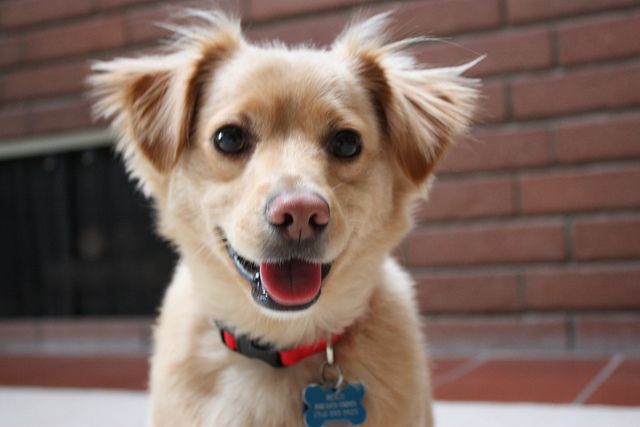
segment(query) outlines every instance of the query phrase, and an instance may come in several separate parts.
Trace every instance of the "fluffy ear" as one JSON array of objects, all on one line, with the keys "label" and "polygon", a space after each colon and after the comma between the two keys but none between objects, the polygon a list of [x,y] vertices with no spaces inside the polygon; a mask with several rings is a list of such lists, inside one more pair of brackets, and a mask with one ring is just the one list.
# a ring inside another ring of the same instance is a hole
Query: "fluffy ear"
[{"label": "fluffy ear", "polygon": [[448,146],[456,136],[464,132],[470,123],[478,93],[479,80],[463,77],[461,74],[480,60],[459,67],[447,68],[424,68],[417,65],[411,56],[405,53],[408,47],[430,39],[421,37],[391,42],[385,33],[389,14],[385,13],[352,25],[335,41],[333,49],[345,56],[353,63],[375,106],[382,131],[390,141],[400,166],[410,180],[417,185],[423,184]]},{"label": "fluffy ear", "polygon": [[96,100],[95,111],[98,115],[111,119],[121,138],[118,149],[123,152],[132,173],[143,181],[147,178],[140,170],[140,161],[145,162],[157,173],[166,173],[174,166],[181,152],[189,143],[198,110],[201,92],[217,63],[230,55],[242,42],[239,23],[219,13],[206,14],[202,12],[191,12],[192,16],[205,20],[206,25],[188,28],[172,27],[176,34],[175,41],[168,47],[167,54],[137,58],[124,58],[95,63],[92,68],[94,74],[88,79]]}]

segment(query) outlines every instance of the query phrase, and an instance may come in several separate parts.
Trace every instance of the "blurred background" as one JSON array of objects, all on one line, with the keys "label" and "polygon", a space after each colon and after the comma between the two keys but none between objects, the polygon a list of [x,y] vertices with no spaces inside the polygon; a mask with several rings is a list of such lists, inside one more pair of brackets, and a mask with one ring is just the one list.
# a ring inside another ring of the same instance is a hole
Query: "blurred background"
[{"label": "blurred background", "polygon": [[[397,35],[428,34],[442,39],[415,48],[421,62],[434,66],[457,65],[487,53],[487,58],[468,73],[483,79],[483,97],[473,134],[459,141],[438,169],[430,202],[419,209],[417,226],[396,252],[417,280],[419,300],[434,355],[449,358],[470,357],[488,351],[510,354],[596,355],[605,362],[593,366],[594,374],[611,363],[610,355],[637,356],[640,345],[640,0],[427,0],[421,1],[291,0],[241,0],[221,2],[226,9],[241,14],[250,40],[280,39],[291,44],[310,42],[326,46],[355,12],[363,8],[369,14],[395,9]],[[111,148],[112,138],[104,123],[91,121],[85,83],[90,61],[131,54],[154,47],[167,32],[155,23],[170,21],[180,6],[203,6],[202,2],[131,0],[5,0],[0,2],[0,354],[145,354],[149,346],[149,329],[177,256],[154,234],[149,203],[133,189]]]}]

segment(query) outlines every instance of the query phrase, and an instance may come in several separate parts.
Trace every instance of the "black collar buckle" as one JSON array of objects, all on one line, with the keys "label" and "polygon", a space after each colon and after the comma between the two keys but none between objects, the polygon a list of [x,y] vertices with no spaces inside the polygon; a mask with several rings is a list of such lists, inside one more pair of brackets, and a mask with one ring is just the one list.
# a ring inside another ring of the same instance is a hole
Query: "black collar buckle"
[{"label": "black collar buckle", "polygon": [[252,339],[246,335],[233,335],[221,322],[215,321],[216,325],[219,329],[222,342],[230,349],[247,357],[259,360],[273,367],[283,367],[281,360],[279,351],[269,344],[264,344],[258,340]]},{"label": "black collar buckle", "polygon": [[272,346],[263,344],[256,340],[251,339],[245,335],[236,336],[236,344],[237,346],[236,351],[247,357],[260,360],[274,367],[281,367],[283,366],[280,360],[279,352],[275,350]]}]

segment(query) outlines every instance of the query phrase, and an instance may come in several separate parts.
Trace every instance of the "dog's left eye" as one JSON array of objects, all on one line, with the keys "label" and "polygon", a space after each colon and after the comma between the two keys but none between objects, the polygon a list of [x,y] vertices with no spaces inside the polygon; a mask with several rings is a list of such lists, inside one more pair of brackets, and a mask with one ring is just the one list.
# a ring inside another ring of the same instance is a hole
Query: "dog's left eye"
[{"label": "dog's left eye", "polygon": [[327,148],[328,152],[336,157],[346,159],[356,157],[361,152],[362,146],[361,137],[355,130],[345,129],[337,132],[330,138]]},{"label": "dog's left eye", "polygon": [[238,126],[232,125],[227,125],[216,131],[213,138],[213,143],[218,150],[226,154],[237,154],[246,149],[248,145],[247,136],[244,130]]}]

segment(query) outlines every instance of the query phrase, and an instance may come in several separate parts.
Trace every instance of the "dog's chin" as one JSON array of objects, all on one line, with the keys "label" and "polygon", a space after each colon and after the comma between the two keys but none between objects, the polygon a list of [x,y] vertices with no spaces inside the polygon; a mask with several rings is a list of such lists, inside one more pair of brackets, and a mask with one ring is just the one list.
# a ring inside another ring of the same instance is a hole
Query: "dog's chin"
[{"label": "dog's chin", "polygon": [[265,262],[255,263],[242,256],[233,247],[225,238],[225,244],[227,252],[239,274],[246,280],[251,288],[251,295],[255,303],[262,308],[266,309],[271,313],[286,313],[301,312],[310,308],[318,301],[321,295],[322,283],[330,272],[332,263],[319,263],[295,257],[274,262]]}]

